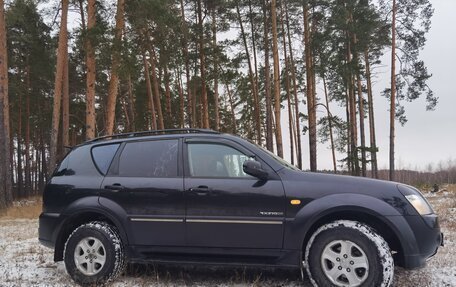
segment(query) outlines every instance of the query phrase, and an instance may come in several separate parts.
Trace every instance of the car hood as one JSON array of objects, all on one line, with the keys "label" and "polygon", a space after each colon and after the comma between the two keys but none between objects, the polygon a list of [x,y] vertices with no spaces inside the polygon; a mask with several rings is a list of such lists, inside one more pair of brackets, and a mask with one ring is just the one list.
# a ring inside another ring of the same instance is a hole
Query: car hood
[{"label": "car hood", "polygon": [[344,175],[340,175],[295,171],[287,169],[282,169],[279,173],[284,185],[288,197],[298,197],[308,203],[310,201],[335,194],[361,194],[379,199],[387,203],[392,206],[402,214],[413,214],[415,213],[404,197],[399,191],[397,187],[399,183],[395,182],[359,177]]}]

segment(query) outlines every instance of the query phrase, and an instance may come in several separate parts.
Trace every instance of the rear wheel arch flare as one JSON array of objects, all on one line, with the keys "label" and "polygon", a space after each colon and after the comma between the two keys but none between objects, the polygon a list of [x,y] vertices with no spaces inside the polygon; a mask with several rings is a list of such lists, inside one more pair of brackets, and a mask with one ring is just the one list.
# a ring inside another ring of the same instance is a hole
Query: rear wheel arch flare
[{"label": "rear wheel arch flare", "polygon": [[83,286],[91,286],[96,284],[98,286],[104,286],[123,272],[126,263],[123,243],[115,227],[104,221],[93,221],[81,225],[72,232],[65,243],[64,254],[64,262],[67,272],[74,281]]},{"label": "rear wheel arch flare", "polygon": [[87,211],[83,211],[72,215],[64,221],[57,237],[55,246],[54,257],[54,261],[59,261],[63,260],[63,256],[64,246],[66,241],[72,232],[78,227],[84,224],[94,221],[100,221],[105,222],[112,226],[116,229],[125,245],[128,245],[128,238],[125,232],[122,227],[120,222],[113,217],[106,213],[98,210],[91,210]]}]

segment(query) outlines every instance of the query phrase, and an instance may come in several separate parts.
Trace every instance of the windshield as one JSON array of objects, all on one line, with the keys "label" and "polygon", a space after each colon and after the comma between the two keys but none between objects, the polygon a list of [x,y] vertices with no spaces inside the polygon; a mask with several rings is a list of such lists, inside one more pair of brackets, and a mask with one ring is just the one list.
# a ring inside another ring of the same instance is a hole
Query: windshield
[{"label": "windshield", "polygon": [[302,171],[300,169],[293,165],[288,162],[282,158],[276,155],[270,151],[262,147],[255,143],[251,142],[252,143],[259,148],[268,154],[280,164],[292,170],[298,171]]}]

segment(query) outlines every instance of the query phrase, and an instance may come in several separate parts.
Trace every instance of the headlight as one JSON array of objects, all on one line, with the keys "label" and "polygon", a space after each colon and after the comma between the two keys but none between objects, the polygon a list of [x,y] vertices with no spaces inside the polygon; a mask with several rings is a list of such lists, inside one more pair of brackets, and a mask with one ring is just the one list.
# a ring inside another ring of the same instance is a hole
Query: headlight
[{"label": "headlight", "polygon": [[420,215],[425,215],[433,213],[433,211],[432,209],[425,199],[420,195],[414,194],[410,194],[408,195],[404,195],[405,197],[416,210]]}]

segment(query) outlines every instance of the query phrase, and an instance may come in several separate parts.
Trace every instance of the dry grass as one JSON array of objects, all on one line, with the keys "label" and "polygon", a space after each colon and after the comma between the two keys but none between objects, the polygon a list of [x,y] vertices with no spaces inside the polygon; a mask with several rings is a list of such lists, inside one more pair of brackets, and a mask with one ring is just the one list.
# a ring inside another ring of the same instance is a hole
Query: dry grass
[{"label": "dry grass", "polygon": [[7,209],[5,213],[1,214],[0,219],[37,219],[42,211],[42,201],[41,196],[35,196],[19,201],[15,201],[12,206]]}]

